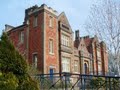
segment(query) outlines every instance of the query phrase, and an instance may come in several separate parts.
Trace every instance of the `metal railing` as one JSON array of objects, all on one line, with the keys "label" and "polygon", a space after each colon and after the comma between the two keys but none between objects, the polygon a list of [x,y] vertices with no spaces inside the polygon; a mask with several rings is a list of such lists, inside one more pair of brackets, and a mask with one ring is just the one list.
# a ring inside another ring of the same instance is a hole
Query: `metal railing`
[{"label": "metal railing", "polygon": [[53,74],[39,74],[34,77],[34,78],[38,80],[40,84],[40,90],[120,90],[120,77],[116,76],[110,76],[94,75],[87,75],[83,74],[67,73],[55,73]]}]

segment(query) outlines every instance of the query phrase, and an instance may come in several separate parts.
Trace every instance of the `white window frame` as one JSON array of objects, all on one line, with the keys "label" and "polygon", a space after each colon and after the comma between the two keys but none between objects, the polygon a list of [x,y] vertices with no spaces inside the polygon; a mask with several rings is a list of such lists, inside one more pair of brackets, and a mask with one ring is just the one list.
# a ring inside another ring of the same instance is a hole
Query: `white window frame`
[{"label": "white window frame", "polygon": [[19,36],[19,41],[20,43],[24,43],[24,31],[20,31]]},{"label": "white window frame", "polygon": [[70,60],[71,62],[70,58],[66,57],[62,57],[62,72],[70,72]]},{"label": "white window frame", "polygon": [[61,41],[62,45],[69,47],[70,45],[70,37],[63,34],[61,36]]}]

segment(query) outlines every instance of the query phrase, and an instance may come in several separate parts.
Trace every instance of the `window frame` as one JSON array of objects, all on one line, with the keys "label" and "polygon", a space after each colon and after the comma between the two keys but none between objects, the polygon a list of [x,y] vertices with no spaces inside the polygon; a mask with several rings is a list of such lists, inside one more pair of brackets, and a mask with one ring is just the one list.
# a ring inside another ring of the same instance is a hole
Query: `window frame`
[{"label": "window frame", "polygon": [[34,16],[33,25],[33,27],[37,27],[38,25],[38,16],[36,16],[38,15]]},{"label": "window frame", "polygon": [[71,46],[70,43],[70,36],[69,36],[62,34],[61,35],[61,43],[63,46],[70,47]]},{"label": "window frame", "polygon": [[[32,54],[32,64],[34,68],[37,68],[38,66],[38,56],[37,52],[36,52]],[[34,56],[37,56],[37,62],[34,57]]]},{"label": "window frame", "polygon": [[70,72],[71,64],[71,58],[67,57],[62,57],[62,72]]},{"label": "window frame", "polygon": [[[74,60],[74,72],[78,73],[79,71],[79,61],[78,60]],[[75,67],[77,67],[77,70],[75,70]],[[76,62],[77,62],[77,63],[76,64]]]},{"label": "window frame", "polygon": [[49,27],[53,28],[51,27],[53,27],[53,17],[51,16],[49,16]]},{"label": "window frame", "polygon": [[19,41],[20,43],[24,43],[24,31],[23,30],[19,32]]},{"label": "window frame", "polygon": [[52,55],[54,54],[54,43],[53,39],[49,39],[49,54],[53,54]]}]

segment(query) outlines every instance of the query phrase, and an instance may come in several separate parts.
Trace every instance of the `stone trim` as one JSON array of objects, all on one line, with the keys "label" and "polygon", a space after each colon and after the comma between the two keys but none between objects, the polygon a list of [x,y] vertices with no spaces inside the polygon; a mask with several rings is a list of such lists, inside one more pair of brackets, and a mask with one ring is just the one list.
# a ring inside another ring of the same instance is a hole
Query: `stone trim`
[{"label": "stone trim", "polygon": [[43,24],[44,22],[43,27],[43,72],[45,75],[46,71],[46,41],[45,43],[46,39],[46,12],[42,13],[44,14],[44,17]]}]

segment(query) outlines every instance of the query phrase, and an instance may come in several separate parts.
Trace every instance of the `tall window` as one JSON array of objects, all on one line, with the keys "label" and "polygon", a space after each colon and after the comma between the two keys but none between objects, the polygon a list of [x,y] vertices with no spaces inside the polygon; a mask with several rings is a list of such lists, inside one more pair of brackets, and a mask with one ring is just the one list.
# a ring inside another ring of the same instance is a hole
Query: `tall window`
[{"label": "tall window", "polygon": [[74,63],[74,72],[78,72],[79,68],[78,70],[79,67],[77,66],[79,65],[78,60],[75,60]]},{"label": "tall window", "polygon": [[62,72],[70,72],[70,58],[64,57],[62,57]]},{"label": "tall window", "polygon": [[97,49],[97,57],[101,58],[99,57],[101,57],[100,50]]},{"label": "tall window", "polygon": [[88,72],[88,67],[86,63],[84,63],[84,73],[87,74]]},{"label": "tall window", "polygon": [[33,65],[36,69],[37,68],[37,64],[38,60],[37,54],[33,54]]},{"label": "tall window", "polygon": [[49,27],[53,27],[53,17],[51,15],[49,18]]},{"label": "tall window", "polygon": [[101,63],[102,62],[98,61],[98,74],[101,75],[102,70]]},{"label": "tall window", "polygon": [[24,32],[22,30],[19,34],[19,41],[20,43],[24,43]]},{"label": "tall window", "polygon": [[36,16],[34,17],[33,26],[36,27],[38,23],[38,17]]},{"label": "tall window", "polygon": [[62,35],[61,39],[62,45],[67,46],[69,47],[70,45],[70,37],[65,35]]},{"label": "tall window", "polygon": [[52,54],[54,53],[53,46],[53,40],[51,38],[49,41],[49,53]]}]

